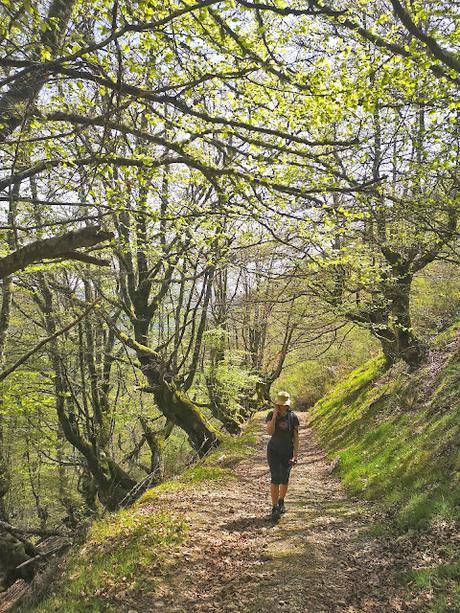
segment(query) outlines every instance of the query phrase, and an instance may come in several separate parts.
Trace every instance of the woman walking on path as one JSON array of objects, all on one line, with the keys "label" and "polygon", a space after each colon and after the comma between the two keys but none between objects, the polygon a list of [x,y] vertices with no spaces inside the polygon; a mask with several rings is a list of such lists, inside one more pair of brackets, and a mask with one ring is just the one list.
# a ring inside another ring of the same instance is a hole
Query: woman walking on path
[{"label": "woman walking on path", "polygon": [[277,395],[273,411],[269,412],[266,418],[267,433],[271,435],[267,448],[267,458],[271,474],[272,517],[277,520],[285,510],[284,500],[287,493],[291,467],[298,461],[299,436],[298,432],[299,422],[297,415],[290,408],[290,396],[288,392],[280,391]]}]

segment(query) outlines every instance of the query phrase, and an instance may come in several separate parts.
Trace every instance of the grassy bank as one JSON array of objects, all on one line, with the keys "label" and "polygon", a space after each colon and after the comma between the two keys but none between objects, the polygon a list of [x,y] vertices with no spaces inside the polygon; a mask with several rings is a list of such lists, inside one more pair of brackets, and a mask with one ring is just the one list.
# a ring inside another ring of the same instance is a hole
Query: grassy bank
[{"label": "grassy bank", "polygon": [[[391,529],[401,534],[437,532],[455,536],[460,516],[460,346],[457,329],[453,329],[437,339],[429,363],[414,372],[409,372],[401,363],[386,372],[381,358],[374,359],[355,371],[315,405],[311,412],[313,426],[321,443],[331,458],[340,458],[339,474],[350,495],[374,501],[391,516]],[[437,594],[430,611],[449,611],[453,599],[460,598],[458,583],[460,572],[458,543],[447,535],[446,542],[434,558],[435,562],[415,569],[407,580],[417,587],[433,589]]]}]

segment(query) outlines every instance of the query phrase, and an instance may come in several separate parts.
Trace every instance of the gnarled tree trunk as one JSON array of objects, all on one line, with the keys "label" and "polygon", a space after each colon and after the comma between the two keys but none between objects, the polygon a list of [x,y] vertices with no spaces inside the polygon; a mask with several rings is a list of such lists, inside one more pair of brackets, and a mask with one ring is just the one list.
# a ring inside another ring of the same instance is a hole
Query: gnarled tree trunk
[{"label": "gnarled tree trunk", "polygon": [[427,351],[427,347],[421,340],[417,338],[413,330],[410,312],[410,290],[413,276],[406,272],[406,273],[400,276],[397,283],[391,288],[390,298],[391,304],[391,313],[394,321],[393,328],[395,340],[396,357],[405,361],[409,366],[414,367],[418,366],[426,356]]},{"label": "gnarled tree trunk", "polygon": [[218,432],[209,422],[198,406],[179,388],[173,380],[167,381],[159,374],[156,365],[152,364],[148,357],[142,354],[138,356],[144,373],[151,386],[148,391],[151,391],[159,409],[167,419],[184,430],[188,437],[189,443],[199,456],[203,456],[219,443]]},{"label": "gnarled tree trunk", "polygon": [[[100,430],[92,441],[87,440],[82,432],[72,409],[68,409],[68,388],[57,341],[53,339],[47,346],[50,359],[55,374],[54,381],[55,386],[56,410],[61,430],[66,440],[82,454],[88,471],[93,477],[101,503],[109,510],[115,510],[121,501],[137,483],[110,457],[108,449],[108,442],[105,424],[105,416],[97,415],[97,409],[93,422],[95,428]],[[57,324],[53,306],[53,296],[43,275],[40,275],[40,287],[43,300],[36,296],[35,298],[43,313],[46,327],[49,334],[54,334],[57,328]]]}]

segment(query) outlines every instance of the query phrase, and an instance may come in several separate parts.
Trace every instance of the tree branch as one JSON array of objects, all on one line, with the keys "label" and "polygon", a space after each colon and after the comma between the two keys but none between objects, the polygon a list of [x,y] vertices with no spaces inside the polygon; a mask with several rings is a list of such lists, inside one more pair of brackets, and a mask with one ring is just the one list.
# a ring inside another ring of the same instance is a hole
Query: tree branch
[{"label": "tree branch", "polygon": [[[88,226],[81,229],[69,232],[60,236],[43,239],[30,243],[5,257],[0,259],[0,280],[32,264],[45,260],[50,260],[69,257],[69,253],[72,254],[70,259],[75,259],[75,251],[80,248],[85,247],[92,247],[113,238],[113,233],[100,230],[99,226]],[[78,254],[78,259],[82,259],[85,254]],[[91,263],[100,263],[92,261]]]},{"label": "tree branch", "polygon": [[[24,78],[15,80],[7,91],[0,99],[0,142],[4,142],[7,137],[21,124],[31,102],[35,100],[48,78],[48,72],[38,69],[33,71]],[[52,0],[47,17],[43,24],[44,27],[40,39],[40,46],[55,54],[68,24],[76,0]]]},{"label": "tree branch", "polygon": [[398,0],[390,0],[394,10],[395,14],[410,34],[426,45],[430,53],[447,67],[452,69],[458,73],[460,73],[460,60],[453,54],[441,47],[434,37],[424,33],[415,23],[410,15]]},{"label": "tree branch", "polygon": [[41,349],[44,345],[60,336],[72,328],[85,318],[96,306],[100,300],[99,298],[90,305],[88,307],[79,317],[63,328],[57,331],[53,334],[43,339],[28,352],[22,356],[11,366],[0,373],[0,382],[4,380],[13,372],[30,358],[34,354]]},{"label": "tree branch", "polygon": [[21,534],[26,534],[40,536],[64,536],[63,533],[57,531],[40,529],[30,528],[20,528],[12,525],[7,522],[0,520],[0,527],[9,532],[14,534],[18,533]]},{"label": "tree branch", "polygon": [[[417,58],[414,58],[412,53],[403,46],[388,40],[372,31],[361,26],[356,22],[348,18],[342,18],[339,20],[332,18],[338,26],[347,28],[349,30],[357,32],[362,38],[372,43],[379,48],[384,49],[402,57],[412,59],[415,63]],[[441,78],[445,78],[454,83],[460,84],[460,79],[453,77],[440,66],[432,63],[429,67],[432,73]],[[316,0],[310,0],[314,5],[319,6],[319,2]]]}]

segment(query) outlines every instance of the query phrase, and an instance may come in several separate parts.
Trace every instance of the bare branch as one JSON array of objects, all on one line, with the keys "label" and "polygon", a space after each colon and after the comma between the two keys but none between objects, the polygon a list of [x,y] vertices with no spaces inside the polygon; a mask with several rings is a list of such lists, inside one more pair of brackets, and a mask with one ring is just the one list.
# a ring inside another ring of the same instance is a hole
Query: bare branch
[{"label": "bare branch", "polygon": [[63,334],[72,328],[85,318],[96,306],[101,299],[98,299],[92,303],[79,317],[63,328],[57,331],[53,334],[43,339],[28,352],[22,356],[11,366],[0,373],[0,382],[4,380],[13,372],[46,344]]},{"label": "bare branch", "polygon": [[431,54],[449,68],[452,69],[458,73],[460,73],[460,60],[452,53],[442,48],[434,37],[424,33],[415,23],[410,15],[398,0],[390,0],[396,15],[409,33],[420,41],[425,44]]},{"label": "bare branch", "polygon": [[[71,259],[75,259],[75,251],[80,248],[85,247],[92,247],[101,243],[112,239],[114,235],[110,232],[103,231],[97,226],[89,226],[84,228],[66,233],[60,236],[43,239],[30,243],[5,257],[0,259],[0,280],[32,264],[45,260],[51,260],[69,257],[69,252]],[[77,254],[81,257],[77,258],[82,260],[82,254]],[[90,263],[101,263],[93,261]]]}]

